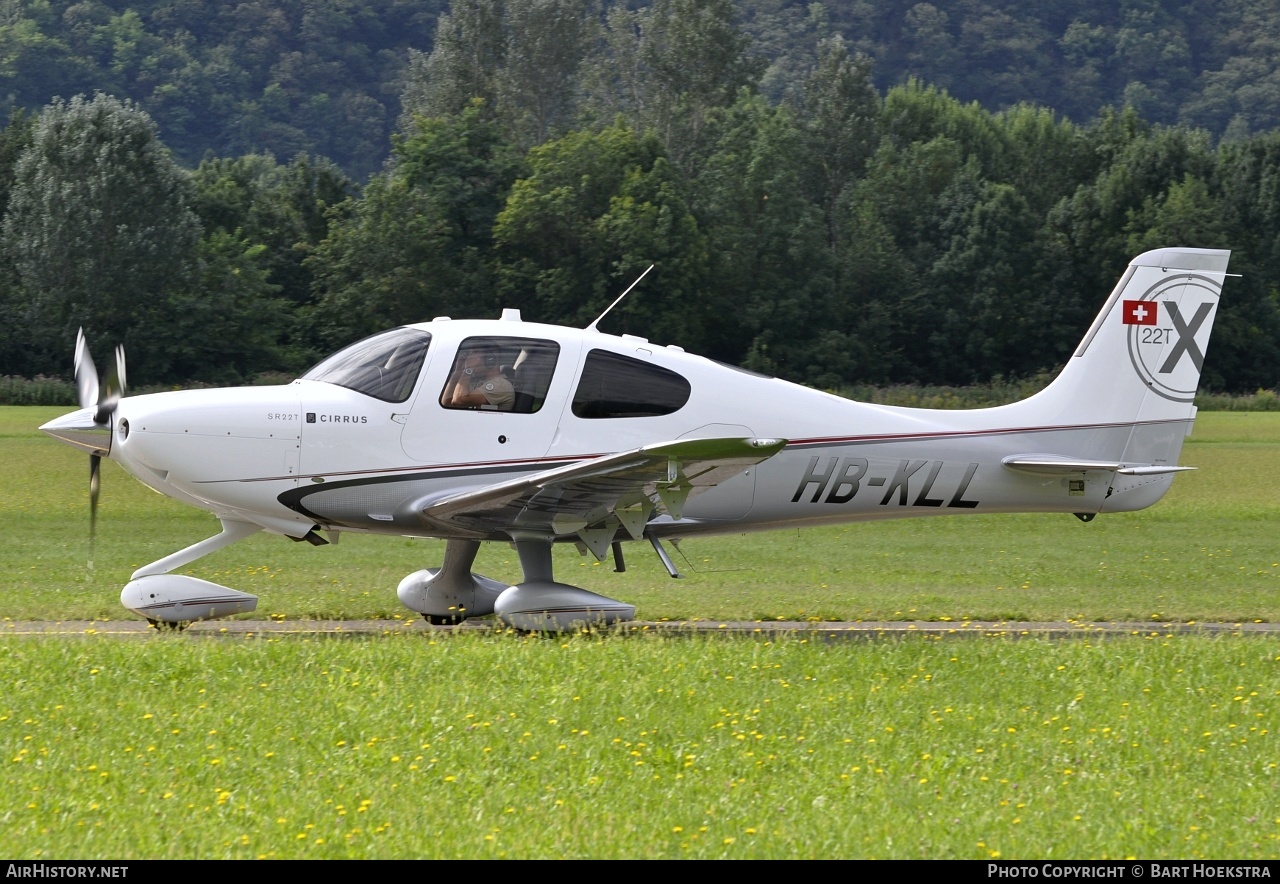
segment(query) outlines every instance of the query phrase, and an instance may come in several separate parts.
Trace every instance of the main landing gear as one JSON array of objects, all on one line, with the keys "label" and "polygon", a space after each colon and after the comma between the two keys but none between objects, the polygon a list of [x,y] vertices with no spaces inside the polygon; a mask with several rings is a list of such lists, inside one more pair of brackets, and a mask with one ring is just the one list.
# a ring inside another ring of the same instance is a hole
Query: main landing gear
[{"label": "main landing gear", "polygon": [[635,606],[611,599],[578,587],[556,582],[553,577],[551,539],[540,536],[516,536],[514,542],[523,572],[523,582],[512,586],[470,572],[479,549],[479,541],[448,540],[444,561],[439,569],[425,569],[411,574],[401,581],[397,593],[402,603],[421,614],[431,623],[453,623],[468,618],[494,614],[506,625],[522,631],[563,632],[587,626],[629,621],[634,618]]}]

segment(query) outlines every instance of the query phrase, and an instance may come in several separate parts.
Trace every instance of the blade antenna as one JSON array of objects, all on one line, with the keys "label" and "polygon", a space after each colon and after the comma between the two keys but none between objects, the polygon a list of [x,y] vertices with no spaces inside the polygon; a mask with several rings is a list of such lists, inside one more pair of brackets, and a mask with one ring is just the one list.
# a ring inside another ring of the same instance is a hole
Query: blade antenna
[{"label": "blade antenna", "polygon": [[651,264],[629,287],[610,304],[608,308],[588,326],[584,330],[591,331],[597,331],[597,325],[605,316],[635,288],[656,265]]}]

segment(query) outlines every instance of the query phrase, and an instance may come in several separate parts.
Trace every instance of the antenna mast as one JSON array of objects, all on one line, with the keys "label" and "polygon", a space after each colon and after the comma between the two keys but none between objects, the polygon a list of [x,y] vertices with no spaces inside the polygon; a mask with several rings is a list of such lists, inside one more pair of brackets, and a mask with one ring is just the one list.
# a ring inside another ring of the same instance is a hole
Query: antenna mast
[{"label": "antenna mast", "polygon": [[632,284],[607,307],[605,311],[590,324],[585,330],[590,331],[597,331],[597,325],[605,316],[634,289],[656,265],[651,264]]}]

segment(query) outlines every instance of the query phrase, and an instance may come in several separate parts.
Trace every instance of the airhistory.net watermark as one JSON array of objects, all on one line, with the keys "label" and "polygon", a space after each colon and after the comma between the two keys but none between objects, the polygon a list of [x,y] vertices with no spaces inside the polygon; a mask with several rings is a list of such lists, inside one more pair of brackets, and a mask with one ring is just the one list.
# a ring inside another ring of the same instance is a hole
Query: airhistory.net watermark
[{"label": "airhistory.net watermark", "polygon": [[39,862],[11,862],[6,864],[5,878],[127,878],[128,865],[106,865],[97,863]]}]

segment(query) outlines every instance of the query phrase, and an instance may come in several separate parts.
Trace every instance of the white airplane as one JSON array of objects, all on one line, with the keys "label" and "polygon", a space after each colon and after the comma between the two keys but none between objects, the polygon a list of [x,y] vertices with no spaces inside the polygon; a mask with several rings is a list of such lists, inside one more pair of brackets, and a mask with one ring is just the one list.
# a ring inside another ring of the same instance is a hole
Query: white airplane
[{"label": "white airplane", "polygon": [[[1168,247],[1135,257],[1061,374],[1043,392],[1011,405],[964,411],[901,408],[860,403],[724,365],[637,337],[526,322],[512,309],[497,320],[436,320],[386,331],[349,346],[285,386],[179,391],[124,398],[123,351],[101,389],[82,335],[76,346],[76,373],[82,408],[41,426],[42,431],[91,455],[91,508],[96,510],[98,459],[108,456],[147,486],[216,515],[222,532],[137,570],[121,594],[123,606],[158,625],[173,625],[253,611],[257,597],[173,571],[261,530],[322,546],[345,531],[447,539],[442,566],[411,573],[398,584],[399,600],[434,624],[490,615],[521,631],[553,631],[632,619],[635,606],[553,580],[552,544],[569,542],[602,560],[612,548],[621,566],[621,541],[648,541],[676,577],[662,542],[690,536],[877,519],[971,513],[1062,512],[1090,521],[1096,514],[1137,510],[1155,503],[1170,486],[1196,413],[1193,402],[1230,252]],[[483,541],[509,541],[517,551],[524,580],[512,586],[470,572]]]}]

